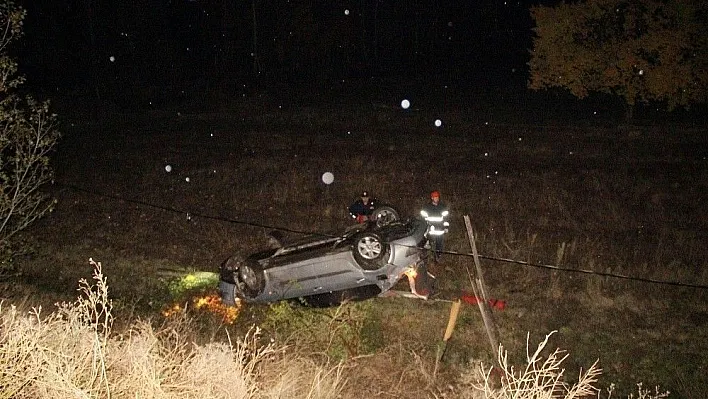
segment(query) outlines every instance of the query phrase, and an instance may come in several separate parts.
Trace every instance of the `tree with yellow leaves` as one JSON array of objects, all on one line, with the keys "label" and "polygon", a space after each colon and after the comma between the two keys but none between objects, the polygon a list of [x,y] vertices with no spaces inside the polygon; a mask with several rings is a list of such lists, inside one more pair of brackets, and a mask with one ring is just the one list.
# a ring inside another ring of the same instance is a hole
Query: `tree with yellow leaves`
[{"label": "tree with yellow leaves", "polygon": [[695,0],[588,0],[582,2],[564,3],[554,6],[534,6],[530,11],[535,24],[533,46],[531,51],[529,88],[537,90],[554,87],[565,88],[578,98],[583,98],[592,92],[611,94],[622,98],[627,106],[627,115],[629,119],[636,103],[660,102],[669,110],[707,101],[708,91],[708,3]]}]

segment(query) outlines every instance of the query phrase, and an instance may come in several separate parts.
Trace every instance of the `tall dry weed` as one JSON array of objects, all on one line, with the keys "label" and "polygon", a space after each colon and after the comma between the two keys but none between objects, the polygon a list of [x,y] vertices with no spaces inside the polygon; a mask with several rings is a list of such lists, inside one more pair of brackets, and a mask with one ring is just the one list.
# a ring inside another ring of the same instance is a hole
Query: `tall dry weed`
[{"label": "tall dry weed", "polygon": [[261,369],[261,380],[270,382],[261,386],[261,397],[269,399],[288,398],[325,399],[340,397],[347,380],[344,375],[345,369],[344,363],[340,362],[333,365],[322,365],[305,356],[285,355],[268,364],[269,367]]},{"label": "tall dry weed", "polygon": [[465,397],[476,398],[474,391],[482,392],[485,399],[577,399],[590,397],[596,395],[598,390],[595,386],[601,373],[596,361],[585,372],[581,372],[576,383],[570,384],[564,380],[564,371],[562,364],[569,356],[562,351],[557,349],[546,357],[542,354],[546,347],[549,339],[554,332],[550,332],[532,354],[529,349],[529,343],[527,334],[527,346],[526,365],[518,369],[509,362],[508,352],[500,346],[498,361],[498,366],[485,366],[481,362],[476,374],[470,373],[463,375],[462,382],[472,389],[467,390]]},{"label": "tall dry weed", "polygon": [[285,356],[282,349],[259,343],[259,329],[253,328],[241,338],[233,340],[229,337],[222,342],[212,342],[205,345],[196,345],[189,330],[191,321],[185,317],[157,329],[147,320],[135,320],[123,335],[112,332],[113,318],[107,283],[99,263],[91,260],[94,269],[93,284],[81,279],[79,290],[81,294],[75,302],[59,304],[58,310],[45,316],[39,307],[26,313],[14,306],[0,305],[0,398],[154,398],[216,399],[221,398],[268,398],[279,397],[320,399],[336,397],[344,385],[341,365],[326,367]]}]

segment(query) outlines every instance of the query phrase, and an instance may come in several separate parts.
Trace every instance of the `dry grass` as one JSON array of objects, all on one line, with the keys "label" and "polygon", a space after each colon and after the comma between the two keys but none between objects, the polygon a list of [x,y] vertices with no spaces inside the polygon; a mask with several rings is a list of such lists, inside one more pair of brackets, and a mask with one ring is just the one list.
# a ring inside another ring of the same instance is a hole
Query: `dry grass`
[{"label": "dry grass", "polygon": [[305,398],[309,399],[322,398],[339,398],[347,380],[344,374],[345,370],[343,363],[337,363],[333,365],[323,365],[305,356],[288,356],[283,358],[277,363],[268,368],[262,368],[258,379],[269,382],[263,389],[261,397],[270,399],[287,398]]},{"label": "dry grass", "polygon": [[287,355],[282,348],[258,343],[259,329],[252,330],[239,339],[198,345],[190,341],[190,320],[171,319],[171,323],[156,329],[149,321],[135,320],[124,334],[113,333],[112,303],[108,295],[108,286],[99,263],[91,261],[94,268],[94,285],[83,279],[80,283],[81,296],[74,303],[61,303],[55,312],[43,316],[41,309],[33,309],[27,313],[14,306],[3,305],[0,309],[2,324],[0,331],[0,395],[9,398],[199,398],[281,398],[284,392],[292,398],[335,398],[344,384],[340,365],[325,368]]}]

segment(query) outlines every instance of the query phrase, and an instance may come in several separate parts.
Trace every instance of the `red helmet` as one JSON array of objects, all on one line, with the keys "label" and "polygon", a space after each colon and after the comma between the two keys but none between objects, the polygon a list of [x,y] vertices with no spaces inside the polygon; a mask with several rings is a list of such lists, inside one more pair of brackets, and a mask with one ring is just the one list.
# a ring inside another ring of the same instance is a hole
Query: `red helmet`
[{"label": "red helmet", "polygon": [[434,198],[438,198],[439,200],[440,196],[440,193],[437,191],[432,191],[430,194],[430,198],[432,199]]}]

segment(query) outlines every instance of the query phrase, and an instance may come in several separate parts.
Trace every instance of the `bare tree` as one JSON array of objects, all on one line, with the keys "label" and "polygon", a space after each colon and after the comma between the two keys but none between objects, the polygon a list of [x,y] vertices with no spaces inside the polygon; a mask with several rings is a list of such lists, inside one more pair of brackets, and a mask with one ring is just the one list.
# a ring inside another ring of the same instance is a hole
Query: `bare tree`
[{"label": "bare tree", "polygon": [[59,138],[59,134],[55,129],[56,115],[49,113],[49,103],[39,103],[30,97],[22,98],[15,93],[15,89],[24,82],[24,78],[17,76],[17,64],[8,54],[8,46],[22,34],[22,22],[25,16],[25,10],[17,6],[10,0],[0,0],[0,28],[2,32],[0,39],[0,273],[8,271],[11,257],[15,251],[12,244],[17,233],[26,228],[35,221],[51,211],[54,201],[40,189],[51,180],[54,174],[49,164],[49,154],[55,146]]}]

